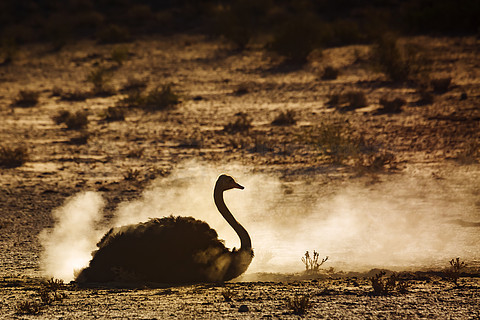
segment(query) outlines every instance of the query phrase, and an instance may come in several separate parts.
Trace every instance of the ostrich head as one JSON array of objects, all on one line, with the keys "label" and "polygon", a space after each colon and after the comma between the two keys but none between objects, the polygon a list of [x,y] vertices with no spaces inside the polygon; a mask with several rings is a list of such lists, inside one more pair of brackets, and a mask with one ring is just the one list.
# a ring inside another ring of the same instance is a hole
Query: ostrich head
[{"label": "ostrich head", "polygon": [[235,188],[242,189],[244,189],[244,187],[239,184],[231,177],[227,175],[223,174],[221,175],[220,175],[216,183],[216,184],[215,188],[220,190],[223,191]]}]

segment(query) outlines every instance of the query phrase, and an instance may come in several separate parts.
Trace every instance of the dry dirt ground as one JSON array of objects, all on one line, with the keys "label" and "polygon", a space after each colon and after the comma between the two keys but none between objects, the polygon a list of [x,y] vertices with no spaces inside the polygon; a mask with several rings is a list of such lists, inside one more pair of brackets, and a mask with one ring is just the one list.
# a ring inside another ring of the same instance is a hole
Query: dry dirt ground
[{"label": "dry dirt ground", "polygon": [[[73,285],[61,290],[67,297],[43,308],[39,316],[15,314],[18,301],[38,299],[34,289],[41,274],[39,266],[40,245],[37,238],[40,231],[53,225],[51,211],[77,192],[88,190],[102,191],[108,202],[105,213],[107,217],[119,202],[137,198],[151,180],[167,175],[185,160],[192,159],[222,165],[237,163],[277,176],[293,188],[297,183],[328,184],[337,189],[350,180],[360,180],[368,186],[405,172],[439,179],[452,168],[461,168],[473,177],[479,177],[480,141],[480,41],[473,37],[441,38],[419,37],[405,40],[423,47],[428,56],[431,78],[451,77],[451,84],[445,93],[433,93],[433,102],[419,106],[420,92],[415,84],[393,84],[370,64],[370,47],[362,45],[328,49],[313,54],[308,64],[298,68],[282,65],[279,58],[266,53],[255,45],[243,52],[231,50],[228,44],[196,35],[179,35],[165,38],[147,38],[120,45],[99,45],[86,41],[70,45],[55,52],[42,45],[22,47],[13,63],[0,66],[0,145],[27,146],[29,160],[18,168],[0,168],[0,202],[1,272],[2,276],[0,313],[6,318],[126,318],[133,319],[200,318],[294,318],[286,303],[296,293],[309,295],[313,304],[305,318],[415,318],[474,319],[479,317],[479,280],[472,276],[461,279],[462,286],[456,287],[439,278],[412,280],[408,293],[377,297],[369,294],[372,290],[367,279],[346,279],[310,281],[247,282],[226,284],[234,293],[233,302],[226,302],[223,296],[224,286],[199,285],[156,289],[76,289]],[[148,84],[145,92],[171,82],[181,101],[172,110],[149,112],[130,107],[123,121],[104,121],[106,111],[127,95],[120,90],[134,77]],[[319,147],[318,132],[333,123],[349,130],[354,150],[332,155]],[[110,70],[112,95],[92,96],[77,102],[62,98],[68,92],[91,92],[93,83],[86,81],[91,72],[102,66]],[[51,119],[62,109],[72,111],[87,110],[89,126],[83,130],[68,130]],[[333,107],[329,101],[332,95],[353,91],[362,91],[367,97],[367,106],[363,108]],[[378,114],[379,98],[403,98],[406,104],[400,114]],[[240,111],[252,119],[252,126],[247,132],[229,133],[222,129],[235,120]],[[15,106],[20,90],[33,90],[40,93],[38,105],[30,107]],[[294,110],[297,123],[290,126],[275,126],[271,124],[279,111]],[[469,230],[478,233],[480,179],[472,178],[477,200]],[[113,50],[119,46],[127,47],[129,54],[120,66],[111,58]],[[336,80],[321,80],[322,70],[329,65],[341,70]],[[82,145],[73,139],[88,136],[88,141]],[[248,306],[248,312],[238,312],[241,305]]]}]

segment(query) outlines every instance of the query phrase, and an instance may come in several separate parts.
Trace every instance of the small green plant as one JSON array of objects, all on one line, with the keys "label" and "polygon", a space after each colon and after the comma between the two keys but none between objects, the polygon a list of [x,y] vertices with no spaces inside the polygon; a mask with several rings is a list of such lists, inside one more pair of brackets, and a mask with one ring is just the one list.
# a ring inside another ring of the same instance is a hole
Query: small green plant
[{"label": "small green plant", "polygon": [[305,271],[306,273],[317,274],[319,271],[320,266],[321,266],[328,260],[328,256],[322,259],[320,263],[318,260],[319,260],[319,253],[314,250],[312,257],[309,252],[310,251],[306,251],[305,255],[301,258],[301,260],[305,265],[306,270]]},{"label": "small green plant", "polygon": [[461,274],[461,270],[466,266],[465,262],[461,261],[459,257],[455,258],[457,259],[451,259],[449,263],[450,263],[450,267],[445,273],[446,278],[457,286],[458,286],[458,278],[459,280]]},{"label": "small green plant", "polygon": [[36,301],[27,300],[19,302],[18,302],[15,308],[17,314],[22,314],[35,315],[40,314],[41,310],[41,304]]},{"label": "small green plant", "polygon": [[236,114],[236,120],[233,122],[231,122],[224,126],[223,130],[226,132],[231,133],[244,132],[249,130],[252,126],[252,122],[248,115],[245,113],[241,112]]},{"label": "small green plant", "polygon": [[62,123],[66,124],[68,130],[76,130],[85,129],[88,124],[88,113],[85,111],[79,111],[72,113],[66,110],[62,110],[52,118],[57,125]]},{"label": "small green plant", "polygon": [[0,145],[0,167],[5,168],[13,168],[18,167],[24,164],[28,159],[28,152],[26,147],[22,146],[12,147],[5,145]]},{"label": "small green plant", "polygon": [[32,107],[38,104],[39,100],[39,92],[31,90],[21,90],[17,98],[14,103],[15,106],[28,108],[26,107]]},{"label": "small green plant", "polygon": [[129,52],[128,48],[124,46],[118,46],[113,49],[111,53],[111,58],[118,66],[122,66],[124,62],[128,59],[130,53]]},{"label": "small green plant", "polygon": [[299,295],[295,294],[294,297],[290,298],[287,303],[288,308],[294,313],[292,314],[300,315],[304,315],[312,306],[313,305],[310,300],[309,296],[305,295]]},{"label": "small green plant", "polygon": [[292,110],[287,110],[284,112],[285,111],[280,112],[272,122],[273,125],[284,126],[290,125],[294,125],[296,122],[295,116],[295,112]]},{"label": "small green plant", "polygon": [[331,66],[326,66],[322,73],[321,78],[323,80],[336,80],[339,74],[339,70],[338,69]]}]

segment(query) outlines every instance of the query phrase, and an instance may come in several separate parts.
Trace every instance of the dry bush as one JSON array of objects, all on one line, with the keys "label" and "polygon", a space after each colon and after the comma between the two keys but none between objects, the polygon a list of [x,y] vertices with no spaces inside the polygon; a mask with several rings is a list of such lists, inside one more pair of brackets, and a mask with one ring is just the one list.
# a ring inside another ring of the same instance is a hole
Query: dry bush
[{"label": "dry bush", "polygon": [[385,271],[381,271],[373,277],[369,278],[371,282],[373,290],[374,290],[373,294],[378,296],[381,295],[383,296],[393,294],[394,292],[401,293],[407,293],[408,291],[409,284],[403,280],[399,278],[398,274],[392,273],[389,277],[385,277],[386,273]]},{"label": "dry bush", "polygon": [[292,125],[296,124],[295,113],[293,110],[287,110],[279,113],[272,122],[273,125],[283,126]]},{"label": "dry bush", "polygon": [[131,107],[139,108],[143,109],[147,111],[161,111],[168,110],[173,108],[180,103],[179,97],[177,93],[172,90],[172,84],[168,84],[161,87],[162,88],[157,87],[145,95],[138,90],[133,90],[129,91],[128,96],[119,103]]},{"label": "dry bush", "polygon": [[6,145],[0,145],[0,167],[5,168],[13,168],[18,167],[24,164],[28,159],[28,152],[26,147],[24,146],[11,147]]},{"label": "dry bush", "polygon": [[14,106],[23,107],[27,108],[28,107],[32,107],[38,104],[39,100],[39,92],[31,90],[21,90],[17,98],[14,103]]},{"label": "dry bush", "polygon": [[88,124],[88,113],[85,111],[79,111],[72,113],[66,110],[61,110],[58,114],[51,118],[57,125],[64,123],[67,127],[67,129],[72,130],[78,130],[85,129]]},{"label": "dry bush", "polygon": [[109,95],[113,93],[113,89],[110,85],[110,80],[111,82],[112,75],[110,70],[104,67],[98,67],[91,71],[87,77],[87,81],[93,85],[93,95]]},{"label": "dry bush", "polygon": [[143,156],[145,149],[146,148],[137,148],[129,151],[126,156],[128,158],[141,158]]},{"label": "dry bush", "polygon": [[22,314],[35,315],[40,314],[41,310],[41,304],[36,301],[26,300],[24,301],[18,302],[15,308],[16,312],[16,314]]},{"label": "dry bush", "polygon": [[235,296],[235,292],[231,289],[226,287],[221,293],[223,297],[225,302],[231,302]]},{"label": "dry bush", "polygon": [[458,278],[459,280],[461,274],[461,270],[466,266],[465,262],[461,261],[459,257],[455,258],[457,259],[451,259],[449,263],[450,263],[450,268],[445,271],[445,276],[446,278],[457,286],[458,286]]},{"label": "dry bush", "polygon": [[123,176],[124,180],[131,181],[138,181],[140,177],[141,173],[139,170],[135,169],[129,168],[124,174]]},{"label": "dry bush", "polygon": [[387,97],[384,97],[380,98],[379,102],[382,106],[382,108],[378,109],[375,114],[390,114],[401,113],[402,111],[402,106],[406,105],[406,100],[402,98],[388,99]]},{"label": "dry bush", "polygon": [[308,15],[296,16],[298,15],[294,15],[287,19],[274,35],[273,41],[268,45],[268,49],[286,58],[288,62],[296,64],[303,64],[307,62],[307,58],[313,50],[319,48],[321,41],[322,29],[318,22],[318,19]]},{"label": "dry bush", "polygon": [[451,77],[445,77],[447,78],[443,78],[433,79],[431,81],[431,86],[432,86],[435,93],[440,94],[447,92],[451,83]]},{"label": "dry bush", "polygon": [[148,80],[144,79],[133,78],[129,78],[126,83],[121,90],[123,92],[131,92],[131,91],[135,92],[139,92],[143,90],[147,87]]},{"label": "dry bush", "polygon": [[104,120],[110,122],[117,121],[121,121],[125,120],[125,116],[126,112],[125,108],[121,107],[108,107],[104,115]]},{"label": "dry bush", "polygon": [[128,58],[130,54],[128,48],[124,46],[118,46],[113,49],[111,53],[111,58],[114,62],[118,64],[118,66],[122,66],[123,64]]},{"label": "dry bush", "polygon": [[249,130],[252,126],[252,122],[250,118],[246,113],[241,112],[236,114],[236,120],[233,122],[231,122],[224,126],[223,130],[226,132],[231,133],[244,132]]},{"label": "dry bush", "polygon": [[287,303],[288,308],[293,312],[293,314],[299,315],[303,315],[304,314],[311,308],[313,304],[311,303],[310,298],[306,295],[294,295],[294,297],[289,299]]},{"label": "dry bush", "polygon": [[301,260],[305,265],[306,270],[305,271],[306,273],[317,274],[319,271],[320,266],[321,266],[328,260],[328,256],[324,258],[323,258],[321,262],[318,262],[319,258],[319,253],[314,250],[313,252],[313,256],[310,256],[309,251],[306,251],[305,255],[301,258]]},{"label": "dry bush", "polygon": [[404,82],[411,79],[419,74],[423,72],[427,72],[428,66],[427,61],[421,56],[420,49],[412,45],[401,45],[396,36],[392,34],[385,34],[379,38],[373,48],[373,57],[377,66],[390,80],[398,82]]},{"label": "dry bush", "polygon": [[338,69],[331,66],[326,66],[323,71],[321,78],[323,80],[336,80],[339,74],[339,70]]},{"label": "dry bush", "polygon": [[115,24],[111,24],[106,26],[97,33],[97,38],[99,42],[104,44],[111,43],[117,43],[128,42],[132,39],[130,33],[127,28]]}]

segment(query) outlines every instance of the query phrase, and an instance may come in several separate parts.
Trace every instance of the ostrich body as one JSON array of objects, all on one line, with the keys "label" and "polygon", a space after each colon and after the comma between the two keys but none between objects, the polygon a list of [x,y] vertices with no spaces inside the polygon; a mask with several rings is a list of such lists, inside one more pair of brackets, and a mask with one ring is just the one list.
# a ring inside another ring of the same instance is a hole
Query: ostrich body
[{"label": "ostrich body", "polygon": [[226,281],[237,277],[246,271],[253,257],[253,252],[250,238],[245,228],[238,223],[226,206],[223,197],[223,192],[232,188],[245,189],[235,181],[231,176],[221,175],[217,180],[214,190],[214,201],[219,211],[236,232],[241,240],[241,249],[229,251],[218,237],[216,231],[205,222],[189,217],[176,217],[172,216],[152,219],[146,222],[110,229],[97,244],[98,250],[94,251],[89,266],[82,270],[76,278],[77,282],[147,281],[165,283],[185,283]]}]

